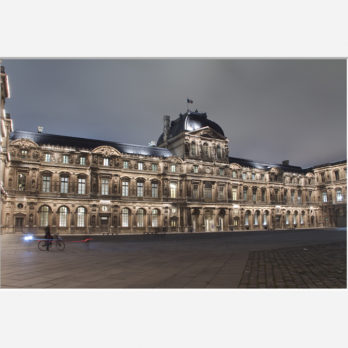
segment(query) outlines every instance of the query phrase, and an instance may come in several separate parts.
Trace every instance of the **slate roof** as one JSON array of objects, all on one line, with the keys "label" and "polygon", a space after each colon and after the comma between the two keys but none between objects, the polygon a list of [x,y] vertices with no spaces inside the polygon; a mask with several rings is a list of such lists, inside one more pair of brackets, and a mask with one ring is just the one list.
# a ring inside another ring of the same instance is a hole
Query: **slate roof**
[{"label": "slate roof", "polygon": [[155,147],[138,145],[121,143],[102,140],[91,139],[58,135],[43,133],[39,133],[24,131],[14,131],[10,136],[10,140],[14,140],[22,138],[28,139],[33,141],[39,145],[49,145],[67,147],[71,147],[80,150],[88,150],[90,151],[99,146],[109,146],[113,147],[122,153],[159,157],[169,157],[173,155],[168,149],[164,148]]},{"label": "slate roof", "polygon": [[[224,137],[224,133],[221,127],[216,123],[208,119],[206,113],[200,113],[197,111],[193,112],[189,112],[184,114],[180,114],[179,117],[171,122],[169,131],[168,138],[174,137],[184,131],[192,131],[208,126],[213,129]],[[157,141],[157,145],[163,144],[163,132]]]}]

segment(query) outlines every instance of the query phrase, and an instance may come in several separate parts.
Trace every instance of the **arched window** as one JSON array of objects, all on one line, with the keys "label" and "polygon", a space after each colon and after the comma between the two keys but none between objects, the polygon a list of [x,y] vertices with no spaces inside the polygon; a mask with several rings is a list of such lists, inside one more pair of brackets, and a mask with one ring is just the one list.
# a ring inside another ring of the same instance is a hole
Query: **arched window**
[{"label": "arched window", "polygon": [[122,211],[121,215],[121,219],[122,227],[129,227],[129,210],[127,208],[123,208]]},{"label": "arched window", "polygon": [[158,209],[153,209],[152,212],[152,227],[158,227],[159,225],[159,216]]},{"label": "arched window", "polygon": [[305,210],[304,212],[303,210],[300,216],[300,224],[303,225],[304,223]]},{"label": "arched window", "polygon": [[265,211],[263,214],[263,226],[267,226],[268,225],[267,220],[268,211]]},{"label": "arched window", "polygon": [[293,215],[293,225],[297,225],[297,219],[298,213],[296,210],[295,213]]},{"label": "arched window", "polygon": [[137,227],[142,227],[140,228],[144,227],[145,223],[144,225],[144,217],[145,213],[144,208],[143,210],[142,208],[138,210],[136,216],[137,223]]},{"label": "arched window", "polygon": [[67,227],[67,217],[68,211],[67,207],[63,206],[59,208],[59,227]]},{"label": "arched window", "polygon": [[86,211],[84,207],[78,207],[77,212],[77,227],[85,227],[85,219]]},{"label": "arched window", "polygon": [[193,141],[191,144],[191,154],[192,156],[196,156],[197,154],[197,150],[196,143]]},{"label": "arched window", "polygon": [[245,214],[245,226],[249,226],[249,219],[250,213],[248,210]]},{"label": "arched window", "polygon": [[288,225],[289,225],[290,215],[290,213],[289,210],[286,214],[285,224]]},{"label": "arched window", "polygon": [[342,190],[340,188],[336,190],[336,201],[338,202],[342,202],[343,200]]},{"label": "arched window", "polygon": [[42,206],[40,210],[40,225],[41,227],[45,227],[48,226],[49,208],[48,206]]},{"label": "arched window", "polygon": [[257,226],[258,226],[259,222],[259,218],[260,212],[258,211],[256,211],[254,215],[254,225]]}]

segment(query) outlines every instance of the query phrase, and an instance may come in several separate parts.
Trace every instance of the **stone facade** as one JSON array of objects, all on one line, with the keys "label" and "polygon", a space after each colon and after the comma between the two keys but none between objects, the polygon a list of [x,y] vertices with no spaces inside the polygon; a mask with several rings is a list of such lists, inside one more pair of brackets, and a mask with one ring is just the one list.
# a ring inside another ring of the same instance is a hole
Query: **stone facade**
[{"label": "stone facade", "polygon": [[45,134],[15,131],[9,136],[10,118],[2,114],[2,128],[7,129],[2,135],[2,148],[1,159],[3,188],[1,213],[2,233],[27,232],[41,233],[46,225],[51,226],[52,230],[61,234],[134,233],[216,231],[301,228],[346,226],[346,161],[329,164],[306,169],[289,165],[286,160],[281,164],[264,164],[228,156],[228,141],[220,127],[208,119],[206,114],[188,111],[171,123],[168,116],[164,116],[164,131],[155,147],[151,146],[146,147]]}]

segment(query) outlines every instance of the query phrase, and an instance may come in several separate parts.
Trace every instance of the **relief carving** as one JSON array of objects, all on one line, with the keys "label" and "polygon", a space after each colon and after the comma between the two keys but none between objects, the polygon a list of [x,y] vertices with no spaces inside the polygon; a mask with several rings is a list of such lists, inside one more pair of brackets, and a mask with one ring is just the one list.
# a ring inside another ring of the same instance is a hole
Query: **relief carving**
[{"label": "relief carving", "polygon": [[118,156],[120,156],[121,155],[119,151],[114,148],[110,146],[100,146],[96,148],[91,152],[94,153],[103,155],[103,157]]}]

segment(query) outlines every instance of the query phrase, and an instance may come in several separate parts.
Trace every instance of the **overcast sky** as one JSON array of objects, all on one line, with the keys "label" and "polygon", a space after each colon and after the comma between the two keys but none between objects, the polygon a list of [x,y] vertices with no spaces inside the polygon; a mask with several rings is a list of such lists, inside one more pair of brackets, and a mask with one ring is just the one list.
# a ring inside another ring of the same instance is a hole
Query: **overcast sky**
[{"label": "overcast sky", "polygon": [[163,115],[168,114],[173,119],[186,110],[186,97],[194,101],[192,108],[207,113],[209,118],[221,126],[229,140],[230,155],[262,162],[277,163],[287,159],[293,164],[304,167],[346,159],[346,60],[199,60],[195,59],[135,60],[6,60],[2,61],[10,80],[11,96],[6,105],[6,111],[12,114],[15,130],[36,131],[38,125],[44,126],[44,132],[58,134],[146,145],[152,140],[157,140],[163,129]]}]

